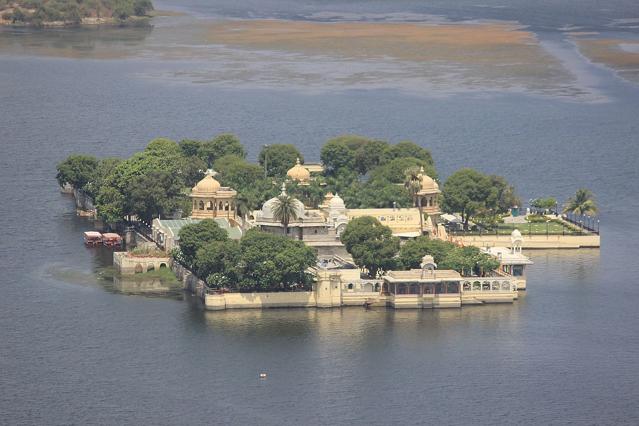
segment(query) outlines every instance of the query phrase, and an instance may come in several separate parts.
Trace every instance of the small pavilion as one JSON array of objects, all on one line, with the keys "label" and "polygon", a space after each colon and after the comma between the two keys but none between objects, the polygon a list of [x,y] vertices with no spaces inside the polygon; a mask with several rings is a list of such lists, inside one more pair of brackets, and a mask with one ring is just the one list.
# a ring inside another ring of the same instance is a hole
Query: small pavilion
[{"label": "small pavilion", "polygon": [[428,219],[431,223],[427,227],[433,230],[436,235],[437,231],[437,225],[439,217],[441,214],[439,203],[439,195],[441,191],[437,182],[425,173],[424,169],[422,166],[418,176],[421,183],[421,188],[417,193],[416,207],[421,205],[423,212],[428,215]]},{"label": "small pavilion", "polygon": [[237,192],[229,187],[223,187],[214,177],[217,173],[211,169],[208,169],[204,178],[197,183],[192,189],[190,195],[193,203],[191,217],[195,219],[220,218],[225,218],[234,221],[237,219],[236,201]]},{"label": "small pavilion", "polygon": [[292,180],[297,182],[300,185],[310,185],[310,171],[302,165],[299,158],[296,158],[296,164],[292,168],[287,171],[287,177]]}]

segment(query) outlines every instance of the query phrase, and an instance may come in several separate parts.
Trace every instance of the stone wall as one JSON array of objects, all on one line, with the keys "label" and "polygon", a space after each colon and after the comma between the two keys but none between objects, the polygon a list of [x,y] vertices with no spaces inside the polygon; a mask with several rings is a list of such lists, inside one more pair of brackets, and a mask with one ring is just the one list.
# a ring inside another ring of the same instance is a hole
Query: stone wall
[{"label": "stone wall", "polygon": [[[523,241],[522,248],[527,249],[546,249],[563,248],[567,249],[588,248],[600,248],[600,235],[591,235],[539,235],[523,236]],[[511,239],[510,235],[483,235],[481,236],[454,236],[453,240],[462,242],[465,245],[470,245],[480,247],[511,247]]]},{"label": "stone wall", "polygon": [[127,252],[113,252],[113,263],[116,270],[121,274],[131,274],[148,272],[151,270],[157,270],[171,266],[170,265],[170,259],[168,256],[160,257],[144,257],[132,256]]}]

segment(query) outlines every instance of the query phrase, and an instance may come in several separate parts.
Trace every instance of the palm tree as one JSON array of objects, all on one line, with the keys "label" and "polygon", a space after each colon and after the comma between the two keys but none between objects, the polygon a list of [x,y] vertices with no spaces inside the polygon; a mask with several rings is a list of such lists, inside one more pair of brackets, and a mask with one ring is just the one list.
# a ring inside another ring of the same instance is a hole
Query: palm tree
[{"label": "palm tree", "polygon": [[423,234],[423,214],[421,198],[417,195],[421,189],[422,175],[422,169],[416,166],[408,168],[405,172],[405,176],[404,185],[408,191],[413,200],[414,205],[418,207],[420,215],[420,234],[424,235]]},{"label": "palm tree", "polygon": [[579,215],[585,215],[590,216],[596,214],[598,210],[593,194],[590,190],[581,188],[577,190],[575,195],[568,200],[564,208],[564,213],[571,213]]},{"label": "palm tree", "polygon": [[288,226],[291,221],[297,219],[297,213],[298,215],[297,207],[300,202],[295,198],[283,192],[277,198],[273,208],[273,212],[274,218],[280,222],[284,226],[285,230],[285,234],[288,235]]}]

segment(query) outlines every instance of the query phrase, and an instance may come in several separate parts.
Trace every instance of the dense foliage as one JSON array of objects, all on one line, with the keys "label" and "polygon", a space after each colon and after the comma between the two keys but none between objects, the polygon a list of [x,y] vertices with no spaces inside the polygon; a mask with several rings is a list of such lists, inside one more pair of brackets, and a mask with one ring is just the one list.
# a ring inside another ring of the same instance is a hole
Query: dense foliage
[{"label": "dense foliage", "polygon": [[574,214],[591,216],[597,213],[598,209],[592,193],[590,190],[581,188],[577,190],[575,195],[569,199],[564,207],[564,213],[574,213]]},{"label": "dense foliage", "polygon": [[52,22],[63,22],[69,24],[80,24],[84,18],[98,18],[107,19],[112,18],[118,21],[125,21],[132,17],[139,17],[144,16],[154,9],[150,0],[0,0],[0,10],[5,10],[2,14],[3,19],[10,21],[15,24],[23,24],[42,25]]},{"label": "dense foliage", "polygon": [[261,151],[258,158],[259,163],[263,171],[266,169],[267,176],[282,178],[286,176],[287,171],[296,164],[296,160],[299,159],[303,164],[304,158],[298,149],[294,145],[288,144],[274,144],[265,146]]},{"label": "dense foliage", "polygon": [[476,247],[459,247],[447,241],[437,240],[423,236],[407,242],[400,249],[398,259],[401,266],[405,269],[412,269],[419,268],[423,257],[430,254],[434,259],[440,269],[450,269],[458,271],[463,275],[482,275],[499,267],[499,261],[492,256],[482,252]]},{"label": "dense foliage", "polygon": [[[307,246],[303,242],[259,231],[255,229],[248,231],[239,242],[228,239],[224,231],[218,228],[224,235],[219,234],[214,221],[203,221],[197,224],[185,226],[180,232],[180,249],[182,253],[178,257],[199,276],[205,279],[209,287],[237,291],[289,291],[309,288],[313,281],[307,269],[316,264],[317,258],[315,250]],[[205,222],[212,222],[215,226],[208,224],[201,226]]]},{"label": "dense foliage", "polygon": [[443,210],[450,213],[460,213],[466,230],[471,217],[478,222],[489,224],[496,223],[500,214],[507,213],[510,208],[521,203],[514,190],[503,177],[492,175],[485,175],[473,169],[465,168],[456,172],[447,179],[443,187]]},{"label": "dense foliage", "polygon": [[347,135],[331,139],[321,149],[321,158],[325,168],[327,187],[332,191],[340,194],[350,208],[409,207],[413,205],[413,200],[408,190],[404,186],[406,168],[417,166],[424,167],[425,173],[434,178],[437,177],[430,151],[412,142],[406,141],[393,145],[383,141],[370,139],[355,135]]},{"label": "dense foliage", "polygon": [[391,229],[383,225],[375,218],[367,216],[350,220],[341,236],[341,240],[347,250],[351,255],[356,265],[367,270],[370,276],[374,277],[383,272],[392,269],[397,265],[395,257],[399,249],[399,239],[392,236]]}]

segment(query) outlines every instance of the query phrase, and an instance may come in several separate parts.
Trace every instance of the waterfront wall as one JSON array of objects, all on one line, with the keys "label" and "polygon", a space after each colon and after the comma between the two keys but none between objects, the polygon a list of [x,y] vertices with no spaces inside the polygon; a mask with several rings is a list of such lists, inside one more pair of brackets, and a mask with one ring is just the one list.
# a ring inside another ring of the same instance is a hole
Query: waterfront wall
[{"label": "waterfront wall", "polygon": [[170,263],[170,259],[168,256],[164,257],[148,256],[149,257],[134,256],[130,256],[128,252],[113,252],[113,263],[116,270],[121,274],[128,274],[143,273],[152,270],[158,270],[161,268],[169,267]]},{"label": "waterfront wall", "polygon": [[[591,235],[529,235],[523,236],[522,248],[527,249],[553,249],[557,248],[562,249],[595,248],[600,248],[600,236],[593,234]],[[487,235],[463,236],[455,235],[452,240],[458,241],[464,244],[479,247],[510,247],[511,243],[511,239],[510,235]]]},{"label": "waterfront wall", "polygon": [[316,307],[317,304],[314,290],[304,292],[278,292],[256,293],[234,293],[212,294],[206,294],[204,299],[206,308],[212,310],[255,308],[301,307]]}]

